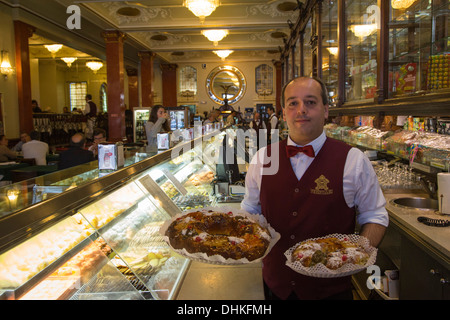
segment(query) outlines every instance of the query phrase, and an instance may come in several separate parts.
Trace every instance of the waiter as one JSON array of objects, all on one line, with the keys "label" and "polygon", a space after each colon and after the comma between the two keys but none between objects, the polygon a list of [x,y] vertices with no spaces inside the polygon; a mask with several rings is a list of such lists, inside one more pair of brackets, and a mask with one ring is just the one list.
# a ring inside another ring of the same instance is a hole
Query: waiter
[{"label": "waiter", "polygon": [[93,130],[95,126],[95,124],[97,113],[97,108],[96,104],[92,101],[92,95],[88,93],[85,97],[86,103],[85,107],[82,111],[82,113],[88,117],[87,122],[86,133],[85,131],[87,139],[92,139],[93,137]]},{"label": "waiter", "polygon": [[[351,276],[335,278],[317,278],[301,275],[286,266],[284,252],[301,241],[334,233],[350,234],[355,232],[355,219],[361,227],[361,235],[367,237],[373,246],[378,246],[388,224],[388,215],[384,207],[386,203],[374,172],[369,160],[359,149],[353,148],[342,142],[326,137],[323,127],[328,114],[328,95],[325,86],[319,78],[299,77],[286,84],[282,92],[283,112],[289,131],[288,138],[258,151],[252,160],[246,178],[246,193],[241,207],[248,212],[263,214],[272,227],[281,234],[281,238],[263,260],[263,276],[266,299],[352,299]],[[277,170],[271,170],[270,174],[260,170],[266,167],[264,159],[275,159],[273,152],[278,152],[278,162],[269,164],[278,166]],[[360,212],[356,215],[356,206]],[[303,151],[296,147],[304,147]]]}]

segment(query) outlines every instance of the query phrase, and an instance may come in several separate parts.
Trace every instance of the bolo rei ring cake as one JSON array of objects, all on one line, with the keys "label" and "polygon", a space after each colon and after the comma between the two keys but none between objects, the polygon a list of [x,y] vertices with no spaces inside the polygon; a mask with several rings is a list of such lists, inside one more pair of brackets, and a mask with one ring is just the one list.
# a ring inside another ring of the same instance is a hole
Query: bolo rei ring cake
[{"label": "bolo rei ring cake", "polygon": [[225,212],[214,210],[204,210],[200,210],[186,213],[174,219],[168,226],[165,232],[165,236],[169,238],[169,243],[173,249],[184,249],[190,254],[201,254],[206,255],[206,259],[216,255],[225,259],[231,259],[235,260],[246,259],[251,262],[262,257],[266,254],[273,239],[269,227],[263,226],[255,220],[252,219],[247,215],[238,214],[231,211]]},{"label": "bolo rei ring cake", "polygon": [[286,264],[295,271],[309,276],[318,277],[324,277],[343,276],[353,274],[362,270],[375,262],[377,249],[369,245],[368,239],[354,234],[352,235],[333,234],[322,238],[309,239],[299,243],[288,250],[285,254],[287,258]]}]

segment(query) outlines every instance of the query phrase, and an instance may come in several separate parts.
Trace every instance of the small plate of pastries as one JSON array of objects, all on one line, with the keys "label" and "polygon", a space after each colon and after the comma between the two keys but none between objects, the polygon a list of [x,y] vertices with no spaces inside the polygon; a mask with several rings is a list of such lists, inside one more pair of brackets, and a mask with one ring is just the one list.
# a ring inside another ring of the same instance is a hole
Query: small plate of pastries
[{"label": "small plate of pastries", "polygon": [[160,233],[171,248],[179,254],[192,260],[213,264],[236,265],[259,262],[264,258],[281,236],[267,222],[264,216],[250,214],[242,210],[238,210],[227,207],[207,207],[205,208],[188,210],[166,221],[160,228]]},{"label": "small plate of pastries", "polygon": [[288,249],[285,253],[286,259],[286,265],[297,272],[307,276],[322,278],[330,278],[348,276],[359,272],[374,264],[376,259],[377,249],[369,245],[369,240],[365,237],[354,234],[333,234],[322,237],[308,239],[297,244]]}]

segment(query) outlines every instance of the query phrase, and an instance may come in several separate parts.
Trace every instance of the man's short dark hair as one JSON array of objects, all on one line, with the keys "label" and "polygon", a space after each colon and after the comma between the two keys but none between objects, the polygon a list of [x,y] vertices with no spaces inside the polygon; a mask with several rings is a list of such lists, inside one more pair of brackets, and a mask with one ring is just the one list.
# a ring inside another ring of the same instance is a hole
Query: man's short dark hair
[{"label": "man's short dark hair", "polygon": [[268,111],[269,109],[274,112],[274,110],[275,110],[273,106],[268,106],[267,109]]},{"label": "man's short dark hair", "polygon": [[92,95],[91,94],[87,94],[86,97],[89,101],[90,100],[92,99]]},{"label": "man's short dark hair", "polygon": [[40,133],[38,131],[32,130],[34,131],[31,131],[29,135],[32,141],[33,140],[40,140]]},{"label": "man's short dark hair", "polygon": [[100,134],[102,134],[105,139],[106,137],[106,130],[105,130],[101,128],[95,128],[93,131],[93,135],[94,137]]},{"label": "man's short dark hair", "polygon": [[291,80],[284,85],[282,90],[281,99],[281,105],[283,109],[285,107],[284,103],[285,97],[285,90],[287,86],[288,85],[293,82],[299,79],[312,79],[319,83],[321,87],[321,94],[322,102],[325,106],[329,103],[328,96],[328,91],[325,84],[320,78],[314,77],[303,76],[299,76]]}]

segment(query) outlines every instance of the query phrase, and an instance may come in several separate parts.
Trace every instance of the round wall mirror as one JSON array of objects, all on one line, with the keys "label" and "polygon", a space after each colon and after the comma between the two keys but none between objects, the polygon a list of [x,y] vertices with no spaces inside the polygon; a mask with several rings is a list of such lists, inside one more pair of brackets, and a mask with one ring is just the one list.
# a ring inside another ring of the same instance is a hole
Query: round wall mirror
[{"label": "round wall mirror", "polygon": [[246,87],[246,83],[245,78],[242,72],[236,67],[227,65],[222,65],[224,66],[219,66],[213,69],[208,76],[206,82],[207,93],[212,100],[220,104],[224,104],[224,98],[228,99],[228,104],[232,104],[236,102],[242,98],[245,92]]}]

